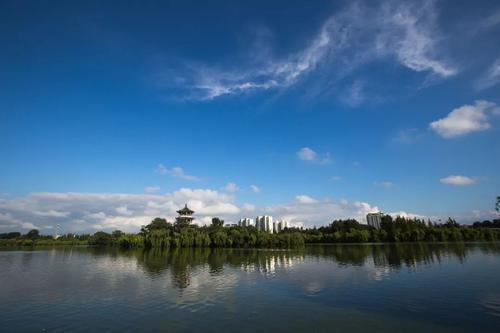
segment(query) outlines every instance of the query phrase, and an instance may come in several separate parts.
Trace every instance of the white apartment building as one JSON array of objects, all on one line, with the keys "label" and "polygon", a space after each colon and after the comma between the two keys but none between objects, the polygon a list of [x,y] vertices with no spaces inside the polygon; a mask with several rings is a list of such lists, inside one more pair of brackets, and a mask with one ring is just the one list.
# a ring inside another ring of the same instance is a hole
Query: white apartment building
[{"label": "white apartment building", "polygon": [[285,228],[289,228],[290,227],[289,222],[285,220],[280,220],[282,221],[278,221],[274,222],[273,226],[274,232],[278,233],[279,232],[283,231]]},{"label": "white apartment building", "polygon": [[243,218],[239,220],[238,225],[244,227],[253,226],[254,224],[253,219],[251,218]]},{"label": "white apartment building", "polygon": [[273,221],[273,217],[271,216],[263,215],[265,216],[257,216],[255,221],[255,225],[258,231],[266,231],[272,233],[273,233],[274,229]]},{"label": "white apartment building", "polygon": [[376,213],[368,213],[366,217],[368,225],[380,230],[383,213],[379,212]]}]

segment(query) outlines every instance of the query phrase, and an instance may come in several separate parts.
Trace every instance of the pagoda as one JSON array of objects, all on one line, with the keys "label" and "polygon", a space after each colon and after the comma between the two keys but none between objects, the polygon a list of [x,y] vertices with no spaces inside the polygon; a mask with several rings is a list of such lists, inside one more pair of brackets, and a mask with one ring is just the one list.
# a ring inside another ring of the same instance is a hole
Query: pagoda
[{"label": "pagoda", "polygon": [[177,211],[178,215],[179,214],[176,218],[176,224],[180,226],[188,226],[194,219],[193,215],[194,211],[190,210],[185,203],[185,207]]}]

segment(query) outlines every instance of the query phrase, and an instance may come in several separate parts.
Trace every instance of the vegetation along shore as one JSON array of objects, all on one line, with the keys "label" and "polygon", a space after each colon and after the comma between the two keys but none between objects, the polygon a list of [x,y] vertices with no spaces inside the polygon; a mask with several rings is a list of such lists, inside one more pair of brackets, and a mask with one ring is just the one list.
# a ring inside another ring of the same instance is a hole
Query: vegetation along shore
[{"label": "vegetation along shore", "polygon": [[461,225],[452,219],[440,224],[420,219],[412,219],[401,217],[393,218],[387,214],[383,219],[379,229],[360,223],[353,219],[341,220],[335,220],[327,226],[316,228],[286,228],[278,233],[269,233],[265,231],[258,231],[254,226],[224,226],[224,221],[218,218],[213,218],[211,225],[201,226],[179,222],[171,223],[162,218],[156,218],[149,224],[142,227],[139,233],[124,233],[118,230],[109,233],[100,231],[92,235],[88,234],[79,235],[71,234],[62,235],[56,239],[51,236],[40,235],[39,231],[35,229],[25,234],[14,232],[0,234],[0,246],[41,246],[64,245],[105,246],[115,246],[125,248],[177,248],[184,247],[247,248],[294,248],[303,246],[309,243],[352,243],[375,242],[452,242],[475,241],[500,241],[500,220],[477,222],[472,225]]}]

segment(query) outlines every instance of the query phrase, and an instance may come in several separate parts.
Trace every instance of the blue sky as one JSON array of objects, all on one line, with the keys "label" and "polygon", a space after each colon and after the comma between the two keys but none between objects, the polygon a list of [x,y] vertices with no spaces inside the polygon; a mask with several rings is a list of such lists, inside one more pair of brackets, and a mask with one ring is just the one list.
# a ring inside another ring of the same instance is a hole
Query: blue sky
[{"label": "blue sky", "polygon": [[116,228],[133,231],[156,215],[174,218],[175,209],[187,202],[197,211],[200,225],[216,215],[230,221],[267,213],[306,226],[326,224],[334,218],[355,217],[364,222],[364,215],[371,211],[423,216],[436,220],[451,215],[463,223],[494,217],[494,201],[500,190],[500,130],[500,4],[488,0],[475,3],[448,1],[295,1],[253,1],[246,4],[218,1],[202,4],[193,1],[71,2],[2,1],[0,5],[0,154],[0,231],[36,227],[47,231],[58,223],[68,231],[110,230]]}]

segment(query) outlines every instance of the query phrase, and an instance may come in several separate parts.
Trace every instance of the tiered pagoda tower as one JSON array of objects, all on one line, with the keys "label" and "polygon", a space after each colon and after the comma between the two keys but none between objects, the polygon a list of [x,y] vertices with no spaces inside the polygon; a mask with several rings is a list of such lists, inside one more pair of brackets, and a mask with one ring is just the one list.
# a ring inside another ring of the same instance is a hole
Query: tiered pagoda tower
[{"label": "tiered pagoda tower", "polygon": [[176,224],[180,226],[188,226],[194,219],[193,215],[195,211],[193,211],[187,207],[187,204],[185,204],[185,207],[177,211],[178,215],[179,214],[176,218]]}]

